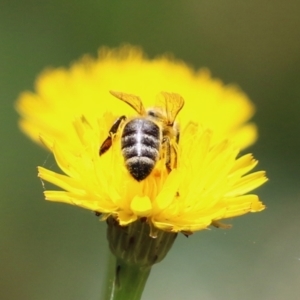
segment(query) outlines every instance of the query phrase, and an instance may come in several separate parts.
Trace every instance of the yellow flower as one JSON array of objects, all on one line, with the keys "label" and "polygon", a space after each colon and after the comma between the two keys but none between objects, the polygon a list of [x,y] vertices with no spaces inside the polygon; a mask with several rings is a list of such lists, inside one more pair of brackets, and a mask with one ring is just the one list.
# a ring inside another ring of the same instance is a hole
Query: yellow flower
[{"label": "yellow flower", "polygon": [[[45,190],[46,200],[63,202],[83,207],[103,214],[104,219],[110,216],[116,217],[120,225],[127,225],[139,219],[146,219],[151,227],[174,232],[192,232],[205,228],[219,220],[261,210],[265,207],[254,194],[246,194],[261,185],[267,180],[264,173],[260,171],[248,174],[258,164],[250,154],[239,156],[239,149],[254,142],[257,130],[253,124],[245,124],[253,113],[253,106],[245,95],[234,86],[224,86],[220,81],[212,79],[207,70],[193,71],[182,62],[163,57],[152,60],[146,59],[138,48],[126,46],[115,50],[101,49],[98,59],[94,60],[88,57],[73,65],[70,70],[62,69],[47,71],[37,80],[36,93],[25,92],[20,98],[17,104],[17,108],[23,117],[20,123],[24,131],[36,141],[41,143],[53,153],[58,165],[65,174],[59,174],[39,166],[39,177],[59,187],[63,190]],[[133,117],[138,115],[132,108],[109,94],[110,89],[139,96],[146,107],[152,107],[161,91],[173,92],[181,95],[186,103],[179,113],[177,120],[180,126],[180,140],[176,147],[177,163],[170,173],[167,169],[164,156],[159,159],[150,175],[140,182],[136,181],[129,173],[124,163],[124,158],[121,152],[121,128],[114,137],[111,148],[104,154],[99,157],[99,150],[115,120],[122,115]]]}]

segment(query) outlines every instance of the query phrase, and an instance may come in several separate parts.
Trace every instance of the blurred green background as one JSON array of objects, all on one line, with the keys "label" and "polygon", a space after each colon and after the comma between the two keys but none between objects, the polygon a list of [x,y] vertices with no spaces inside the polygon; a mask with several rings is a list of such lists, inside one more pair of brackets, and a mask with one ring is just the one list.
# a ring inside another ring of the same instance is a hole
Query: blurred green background
[{"label": "blurred green background", "polygon": [[86,53],[95,54],[101,45],[117,46],[125,42],[141,45],[150,57],[170,51],[196,68],[205,66],[210,68],[213,75],[220,78],[226,83],[237,82],[254,102],[258,111],[254,119],[260,130],[260,138],[257,144],[249,149],[260,161],[259,169],[266,169],[271,182],[257,191],[268,208],[264,212],[230,220],[234,227],[227,231],[215,229],[199,232],[188,238],[181,235],[165,260],[153,268],[143,299],[206,300],[224,299],[300,299],[300,212],[299,159],[300,145],[299,137],[300,89],[300,2],[296,0],[254,0],[250,1],[230,0],[167,0],[155,1],[137,0],[133,1],[67,0],[0,0],[0,84],[1,118],[0,261],[0,300],[99,300],[108,254],[104,225],[91,212],[67,205],[49,203],[43,200],[42,187],[36,175],[36,165],[51,164],[52,158],[44,151],[27,139],[17,128],[17,115],[12,106],[21,91],[31,89],[37,75],[47,66],[66,66]]}]

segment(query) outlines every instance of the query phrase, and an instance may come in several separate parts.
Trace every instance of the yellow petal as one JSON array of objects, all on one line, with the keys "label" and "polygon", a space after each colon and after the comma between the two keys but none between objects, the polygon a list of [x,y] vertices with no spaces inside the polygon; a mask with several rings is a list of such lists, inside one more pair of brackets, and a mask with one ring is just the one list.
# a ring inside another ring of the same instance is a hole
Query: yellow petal
[{"label": "yellow petal", "polygon": [[131,204],[131,208],[134,213],[138,216],[146,216],[150,214],[152,210],[152,204],[149,198],[150,197],[145,196],[141,197],[142,196],[135,196],[132,200]]}]

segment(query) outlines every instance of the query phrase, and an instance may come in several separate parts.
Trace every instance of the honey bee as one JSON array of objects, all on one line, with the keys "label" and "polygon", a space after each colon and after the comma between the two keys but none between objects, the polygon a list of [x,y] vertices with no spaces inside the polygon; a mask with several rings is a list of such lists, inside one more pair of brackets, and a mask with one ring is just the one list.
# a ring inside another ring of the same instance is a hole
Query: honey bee
[{"label": "honey bee", "polygon": [[159,159],[164,158],[166,167],[169,173],[177,164],[177,156],[176,147],[179,141],[180,134],[178,124],[174,121],[184,104],[184,100],[180,95],[173,93],[161,92],[160,100],[155,107],[147,109],[146,110],[140,98],[137,96],[120,92],[110,91],[112,95],[126,103],[134,109],[140,115],[131,118],[127,120],[126,116],[122,116],[117,119],[112,126],[106,139],[102,144],[100,148],[99,154],[102,155],[111,147],[113,140],[118,130],[122,130],[121,137],[121,151],[124,158],[124,162],[126,167],[133,178],[138,181],[142,181],[150,175],[156,164]]}]

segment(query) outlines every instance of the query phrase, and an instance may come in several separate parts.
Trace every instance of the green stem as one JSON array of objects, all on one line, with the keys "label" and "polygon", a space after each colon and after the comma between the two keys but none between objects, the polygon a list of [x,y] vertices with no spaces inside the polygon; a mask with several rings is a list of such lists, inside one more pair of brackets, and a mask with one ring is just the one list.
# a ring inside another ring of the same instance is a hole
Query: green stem
[{"label": "green stem", "polygon": [[120,259],[116,259],[115,274],[111,290],[111,294],[104,300],[140,300],[146,283],[151,270],[151,266],[144,267],[136,265],[128,264]]},{"label": "green stem", "polygon": [[103,286],[103,293],[101,299],[102,300],[106,300],[111,299],[111,296],[113,292],[114,284],[115,269],[116,259],[114,255],[110,252],[109,253],[108,264],[106,268],[106,273],[105,280]]}]

